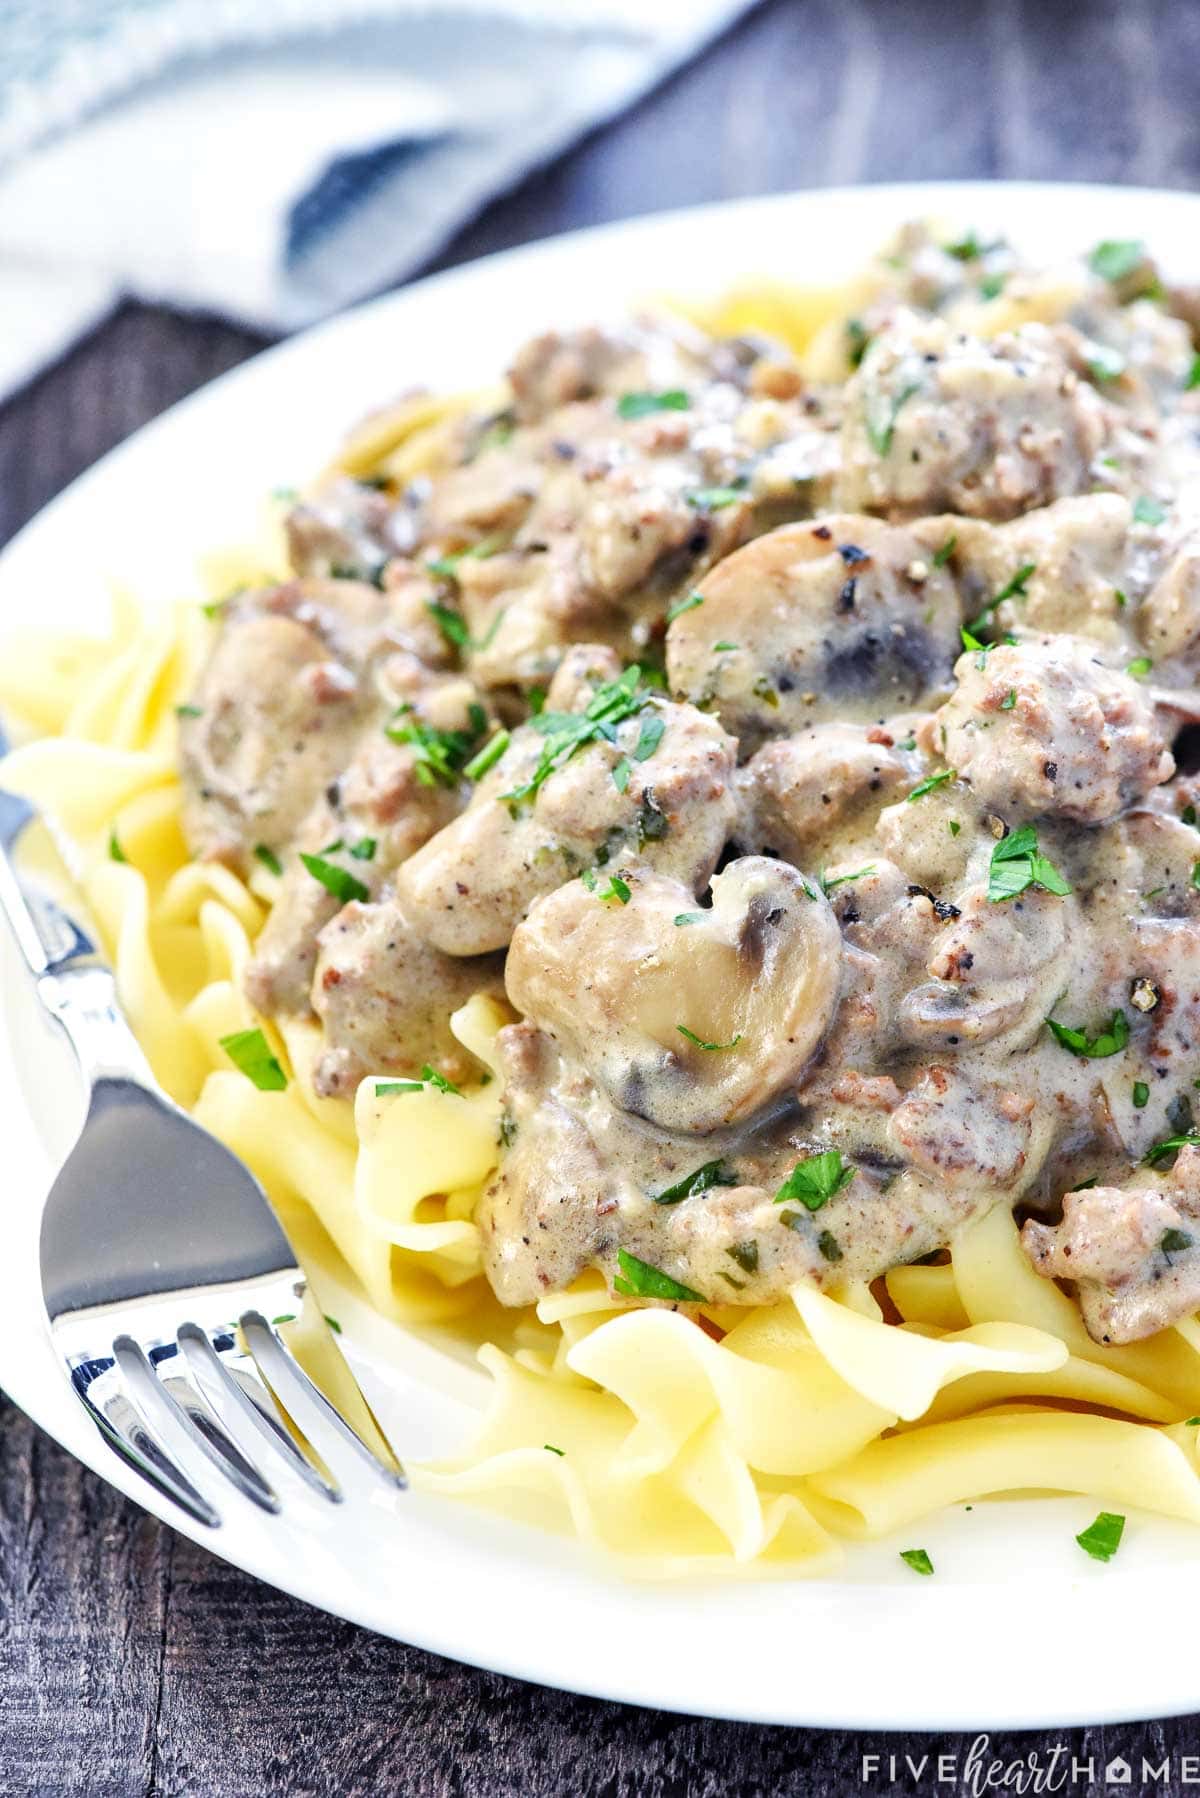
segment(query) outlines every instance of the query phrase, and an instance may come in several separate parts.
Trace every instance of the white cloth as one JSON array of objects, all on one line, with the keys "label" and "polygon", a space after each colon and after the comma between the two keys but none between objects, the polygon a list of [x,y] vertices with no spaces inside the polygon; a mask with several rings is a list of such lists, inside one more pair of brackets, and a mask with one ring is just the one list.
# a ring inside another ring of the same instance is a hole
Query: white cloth
[{"label": "white cloth", "polygon": [[741,12],[748,0],[0,0],[0,398],[57,355],[126,293],[184,307],[202,307],[271,331],[293,329],[413,271],[482,204],[643,93]]}]

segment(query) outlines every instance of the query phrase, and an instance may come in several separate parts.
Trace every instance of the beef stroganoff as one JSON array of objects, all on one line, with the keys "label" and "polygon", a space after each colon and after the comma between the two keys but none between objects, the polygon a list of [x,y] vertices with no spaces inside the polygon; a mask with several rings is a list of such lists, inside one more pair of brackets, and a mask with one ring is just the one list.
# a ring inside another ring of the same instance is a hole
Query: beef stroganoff
[{"label": "beef stroganoff", "polygon": [[694,319],[666,309],[625,326],[544,333],[518,354],[502,389],[443,401],[417,394],[364,421],[329,472],[280,508],[284,560],[267,548],[213,604],[148,619],[122,607],[109,656],[60,639],[8,658],[0,698],[44,733],[8,758],[5,781],[36,796],[77,847],[85,894],[114,953],[123,1000],[166,1087],[253,1166],[284,1213],[310,1207],[379,1310],[415,1325],[436,1321],[479,1349],[496,1387],[484,1434],[459,1460],[418,1474],[428,1487],[562,1523],[650,1568],[827,1566],[843,1538],[888,1533],[947,1503],[1018,1489],[1069,1491],[1200,1521],[1200,1128],[1200,757],[1192,749],[1200,652],[1200,299],[1166,287],[1140,245],[1108,242],[1063,270],[1024,268],[1007,245],[907,227],[849,294],[760,289]]}]

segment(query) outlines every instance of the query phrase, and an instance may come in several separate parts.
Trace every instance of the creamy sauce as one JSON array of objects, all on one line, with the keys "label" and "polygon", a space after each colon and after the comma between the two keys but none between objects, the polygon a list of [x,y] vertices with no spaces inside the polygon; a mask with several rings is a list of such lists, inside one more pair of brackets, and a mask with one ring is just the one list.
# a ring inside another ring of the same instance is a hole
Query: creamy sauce
[{"label": "creamy sauce", "polygon": [[624,1290],[666,1302],[765,1303],[805,1276],[834,1287],[943,1250],[961,1224],[999,1200],[1018,1208],[1032,1265],[1076,1290],[1091,1333],[1114,1342],[1145,1335],[1200,1303],[1200,1147],[1155,1148],[1191,1132],[1200,1074],[1200,829],[1182,729],[1200,718],[1200,416],[1189,327],[1150,291],[1150,270],[1049,279],[1014,267],[1002,246],[944,248],[914,226],[878,270],[874,300],[846,330],[841,378],[812,383],[782,349],[651,324],[538,338],[515,361],[507,412],[460,422],[446,466],[400,488],[339,478],[304,500],[289,523],[295,581],[230,603],[181,737],[193,848],[244,870],[254,857],[282,867],[281,891],[247,978],[262,1013],[314,1016],[325,1038],[314,1072],[319,1091],[347,1097],[368,1071],[473,1076],[446,1020],[472,990],[503,990],[519,1020],[501,1033],[506,1102],[498,1169],[480,1209],[489,1279],[505,1304],[528,1304],[596,1265]]}]

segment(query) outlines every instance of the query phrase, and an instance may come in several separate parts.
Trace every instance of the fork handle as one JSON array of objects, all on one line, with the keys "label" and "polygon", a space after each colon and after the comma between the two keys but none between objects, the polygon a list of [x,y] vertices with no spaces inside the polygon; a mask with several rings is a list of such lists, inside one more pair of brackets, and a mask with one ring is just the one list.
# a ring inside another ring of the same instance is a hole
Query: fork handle
[{"label": "fork handle", "polygon": [[43,1004],[66,1032],[90,1089],[103,1079],[131,1079],[155,1092],[159,1091],[146,1059],[118,1005],[113,973],[101,960],[91,939],[57,904],[39,895],[36,905],[29,899],[17,873],[14,851],[20,835],[37,814],[26,801],[0,789],[0,912],[5,916]]}]

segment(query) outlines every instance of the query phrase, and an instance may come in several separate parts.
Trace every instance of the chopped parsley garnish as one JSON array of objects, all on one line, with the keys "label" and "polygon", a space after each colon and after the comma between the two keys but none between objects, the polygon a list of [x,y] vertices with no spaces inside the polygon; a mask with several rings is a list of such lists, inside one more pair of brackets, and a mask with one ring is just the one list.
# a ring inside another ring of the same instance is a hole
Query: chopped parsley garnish
[{"label": "chopped parsley garnish", "polygon": [[660,392],[640,391],[626,392],[619,397],[616,408],[619,416],[627,420],[635,420],[662,411],[680,411],[689,409],[690,402],[688,394],[682,390],[674,389]]},{"label": "chopped parsley garnish", "polygon": [[761,698],[771,709],[777,709],[779,705],[779,694],[769,677],[765,673],[757,676],[752,686],[752,691],[755,696]]},{"label": "chopped parsley garnish", "polygon": [[706,1192],[716,1186],[730,1187],[738,1184],[738,1177],[734,1171],[726,1166],[723,1160],[717,1159],[704,1164],[678,1182],[657,1194],[651,1195],[655,1204],[662,1205],[671,1205]]},{"label": "chopped parsley garnish", "polygon": [[1058,1042],[1076,1056],[1092,1059],[1106,1058],[1125,1050],[1129,1040],[1129,1024],[1124,1011],[1114,1010],[1108,1026],[1090,1038],[1085,1030],[1072,1028],[1052,1018],[1047,1018],[1046,1023]]},{"label": "chopped parsley garnish", "polygon": [[638,739],[632,753],[634,761],[644,762],[655,752],[665,732],[665,721],[660,714],[655,713],[644,718],[641,725]]},{"label": "chopped parsley garnish", "polygon": [[385,733],[393,743],[412,745],[416,765],[415,772],[422,784],[455,786],[475,746],[486,727],[487,719],[483,707],[476,703],[469,706],[470,730],[438,730],[412,715],[410,707],[401,708],[385,729]]},{"label": "chopped parsley garnish", "polygon": [[706,602],[703,594],[693,590],[683,598],[676,601],[668,607],[665,621],[669,624],[687,612],[701,606]]},{"label": "chopped parsley garnish", "polygon": [[1036,571],[1036,564],[1023,564],[993,598],[988,609],[994,608],[1011,597],[1026,597],[1026,583]]},{"label": "chopped parsley garnish", "polygon": [[1147,1083],[1139,1081],[1133,1084],[1132,1095],[1132,1101],[1135,1108],[1140,1109],[1144,1108],[1148,1102],[1150,1089]]},{"label": "chopped parsley garnish", "polygon": [[1014,898],[1034,886],[1060,897],[1068,895],[1073,889],[1050,861],[1039,852],[1036,828],[1026,824],[994,845],[990,861],[988,899],[994,903]]},{"label": "chopped parsley garnish", "polygon": [[1148,657],[1139,657],[1127,665],[1126,671],[1132,678],[1143,678],[1151,672],[1154,665],[1152,659]]},{"label": "chopped parsley garnish", "polygon": [[461,1088],[441,1074],[429,1064],[424,1064],[421,1070],[420,1078],[423,1083],[430,1085],[442,1092],[456,1096],[463,1096]]},{"label": "chopped parsley garnish", "polygon": [[474,782],[479,781],[501,758],[511,742],[510,732],[502,729],[496,733],[471,761],[467,763],[463,770],[464,777]]},{"label": "chopped parsley garnish", "polygon": [[831,1149],[799,1161],[775,1195],[775,1204],[799,1200],[810,1211],[819,1210],[853,1179],[855,1168],[844,1162],[839,1150]]},{"label": "chopped parsley garnish", "polygon": [[613,783],[619,793],[624,794],[627,790],[632,769],[632,764],[628,755],[621,755],[612,770]]},{"label": "chopped parsley garnish", "polygon": [[1147,1150],[1144,1160],[1145,1164],[1154,1166],[1171,1154],[1175,1154],[1186,1146],[1200,1144],[1200,1133],[1192,1131],[1162,1140]]},{"label": "chopped parsley garnish", "polygon": [[934,1574],[934,1566],[928,1553],[923,1547],[900,1551],[900,1558],[911,1568],[919,1574],[928,1576]]},{"label": "chopped parsley garnish", "polygon": [[255,857],[269,872],[278,877],[282,875],[283,869],[278,855],[267,844],[260,844],[256,845],[253,852]]},{"label": "chopped parsley garnish", "polygon": [[544,1450],[560,1457],[565,1457],[565,1451],[561,1448],[546,1442],[543,1446]]},{"label": "chopped parsley garnish", "polygon": [[1164,1255],[1169,1256],[1173,1253],[1180,1253],[1193,1246],[1194,1239],[1189,1233],[1173,1227],[1166,1230],[1161,1237],[1159,1246]]},{"label": "chopped parsley garnish", "polygon": [[934,568],[942,568],[949,560],[957,545],[957,533],[951,533],[934,554],[932,560]]},{"label": "chopped parsley garnish", "polygon": [[933,774],[922,781],[906,796],[909,803],[917,801],[946,783],[956,778],[956,771],[952,769],[946,769]]},{"label": "chopped parsley garnish", "polygon": [[1194,804],[1188,803],[1183,809],[1180,815],[1181,821],[1190,826],[1197,827],[1198,817],[1197,810]]},{"label": "chopped parsley garnish", "polygon": [[948,821],[948,829],[950,834],[955,838],[959,835],[961,828],[960,822],[952,819]]},{"label": "chopped parsley garnish", "polygon": [[920,389],[920,382],[910,382],[903,387],[892,402],[881,424],[877,415],[874,419],[868,414],[866,421],[866,431],[871,446],[880,457],[886,457],[890,451],[899,414],[904,406]]},{"label": "chopped parsley garnish", "polygon": [[424,1082],[419,1080],[376,1080],[374,1091],[376,1097],[388,1097],[413,1093],[424,1091]]},{"label": "chopped parsley garnish", "polygon": [[1139,240],[1105,240],[1095,245],[1088,258],[1089,267],[1100,277],[1114,283],[1124,280],[1138,268],[1146,259],[1145,245]]},{"label": "chopped parsley garnish", "polygon": [[701,1050],[707,1052],[716,1052],[729,1050],[737,1046],[743,1039],[740,1033],[734,1035],[728,1043],[721,1043],[704,1040],[683,1024],[677,1024],[676,1028],[679,1033]]},{"label": "chopped parsley garnish", "polygon": [[825,1260],[831,1263],[840,1262],[843,1258],[843,1253],[835,1236],[829,1230],[824,1230],[817,1236],[817,1248]]},{"label": "chopped parsley garnish", "polygon": [[727,652],[736,651],[738,647],[736,643],[729,641],[722,640],[715,643],[712,646],[714,652]]},{"label": "chopped parsley garnish", "polygon": [[846,321],[845,328],[847,357],[852,368],[856,368],[860,365],[869,342],[869,335],[860,320],[856,318],[851,318]]},{"label": "chopped parsley garnish", "polygon": [[610,877],[603,888],[598,887],[598,877],[594,869],[586,869],[581,876],[584,886],[601,901],[607,903],[617,900],[623,905],[628,904],[631,896],[631,890],[627,883],[617,875]]},{"label": "chopped parsley garnish", "polygon": [[700,511],[712,511],[725,508],[741,502],[747,497],[743,489],[735,486],[715,486],[693,490],[685,495],[688,504]]},{"label": "chopped parsley garnish", "polygon": [[1119,378],[1125,371],[1127,365],[1125,356],[1112,347],[1097,343],[1091,343],[1085,360],[1089,371],[1097,383],[1106,383]]},{"label": "chopped parsley garnish", "polygon": [[1118,588],[1114,588],[1114,597],[1118,609],[1122,609],[1126,608],[1128,603],[1127,596],[1124,591]]},{"label": "chopped parsley garnish", "polygon": [[1111,1561],[1120,1546],[1126,1521],[1124,1515],[1101,1512],[1087,1529],[1077,1535],[1075,1539],[1081,1548],[1092,1558],[1105,1562]]},{"label": "chopped parsley garnish", "polygon": [[465,559],[480,560],[489,558],[503,547],[504,539],[497,535],[483,539],[466,549],[441,557],[427,560],[425,565],[428,572],[441,579],[458,581],[458,565]]},{"label": "chopped parsley garnish", "polygon": [[1193,864],[1190,883],[1193,888],[1200,889],[1200,859]]},{"label": "chopped parsley garnish", "polygon": [[127,863],[128,859],[119,841],[115,827],[110,829],[108,845],[108,856],[111,861],[122,864]]},{"label": "chopped parsley garnish", "polygon": [[1005,710],[1011,710],[1015,708],[1017,694],[1015,689],[1009,689],[1000,703],[1000,709]]},{"label": "chopped parsley garnish", "polygon": [[300,861],[312,877],[318,881],[331,895],[343,904],[355,901],[364,902],[369,899],[369,890],[366,885],[350,872],[320,856],[301,852]]},{"label": "chopped parsley garnish", "polygon": [[324,1320],[333,1333],[339,1335],[342,1333],[342,1326],[338,1320],[329,1314],[323,1314]]},{"label": "chopped parsley garnish", "polygon": [[194,719],[203,716],[203,708],[189,703],[182,703],[175,707],[176,716],[180,718]]},{"label": "chopped parsley garnish", "polygon": [[614,1289],[623,1296],[641,1296],[682,1302],[705,1303],[702,1295],[621,1248],[617,1254],[621,1273],[613,1279]]},{"label": "chopped parsley garnish", "polygon": [[983,276],[979,283],[979,292],[982,299],[989,300],[997,298],[1002,292],[1006,283],[1007,274],[999,272],[994,272]]},{"label": "chopped parsley garnish", "polygon": [[470,644],[470,633],[467,625],[461,614],[440,602],[434,601],[427,601],[424,608],[434,619],[445,638],[452,646],[462,648]]},{"label": "chopped parsley garnish", "polygon": [[1134,505],[1132,514],[1134,522],[1150,526],[1156,526],[1162,523],[1166,516],[1166,510],[1160,503],[1148,496],[1143,495],[1138,498]]},{"label": "chopped parsley garnish", "polygon": [[1193,357],[1184,386],[1184,391],[1191,391],[1200,386],[1200,352]]},{"label": "chopped parsley garnish", "polygon": [[598,685],[585,711],[574,713],[543,711],[531,720],[534,730],[545,739],[538,763],[529,779],[501,797],[511,806],[519,804],[535,795],[546,779],[583,747],[601,738],[611,743],[616,742],[616,725],[639,712],[651,701],[651,691],[640,685],[643,671],[634,663],[619,679]]},{"label": "chopped parsley garnish", "polygon": [[674,926],[679,927],[689,926],[703,921],[705,914],[701,911],[677,914],[674,919]]},{"label": "chopped parsley garnish", "polygon": [[757,1239],[751,1239],[728,1246],[725,1252],[745,1272],[752,1275],[758,1272],[759,1264],[759,1253]]},{"label": "chopped parsley garnish", "polygon": [[282,1066],[272,1051],[261,1028],[251,1028],[219,1038],[219,1045],[238,1069],[261,1091],[281,1091],[286,1089],[288,1082]]},{"label": "chopped parsley garnish", "polygon": [[271,1320],[272,1326],[277,1326],[286,1323],[296,1321],[296,1314],[291,1313],[275,1315]]},{"label": "chopped parsley garnish", "polygon": [[372,837],[364,837],[349,847],[348,852],[354,859],[368,862],[374,859],[377,847],[377,840]]},{"label": "chopped parsley garnish", "polygon": [[856,881],[875,872],[875,864],[870,864],[856,871],[850,873],[828,877],[823,871],[820,877],[822,889],[827,896],[840,885]]}]

